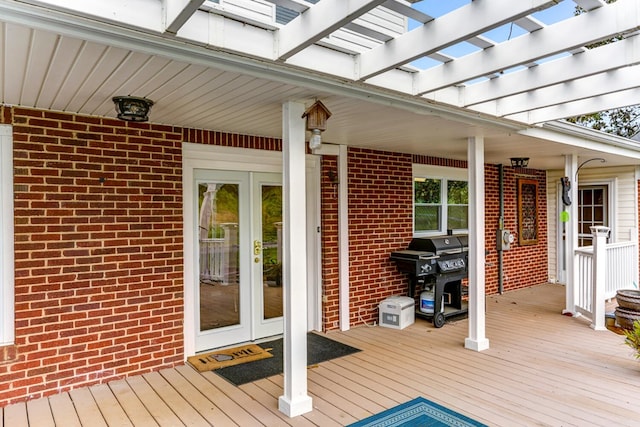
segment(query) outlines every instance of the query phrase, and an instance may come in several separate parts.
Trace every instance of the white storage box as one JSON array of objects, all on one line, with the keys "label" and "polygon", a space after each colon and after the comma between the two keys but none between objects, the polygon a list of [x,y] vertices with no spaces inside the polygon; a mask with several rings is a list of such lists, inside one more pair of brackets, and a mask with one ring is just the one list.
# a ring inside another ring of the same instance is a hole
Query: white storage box
[{"label": "white storage box", "polygon": [[402,329],[414,323],[415,319],[415,301],[413,298],[405,296],[392,296],[382,301],[379,305],[379,322],[380,326],[398,329]]}]

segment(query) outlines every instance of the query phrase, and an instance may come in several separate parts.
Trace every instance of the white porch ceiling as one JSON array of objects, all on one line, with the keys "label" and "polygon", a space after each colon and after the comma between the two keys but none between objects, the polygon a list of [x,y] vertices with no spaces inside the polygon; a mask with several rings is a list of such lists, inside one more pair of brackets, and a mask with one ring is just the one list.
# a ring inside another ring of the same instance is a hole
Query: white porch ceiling
[{"label": "white porch ceiling", "polygon": [[[605,157],[609,165],[640,163],[637,144],[618,138],[588,136],[589,142],[573,138],[574,129],[563,127],[553,143],[539,137],[545,134],[543,123],[582,113],[640,103],[639,58],[640,1],[622,0],[606,6],[601,0],[572,0],[590,12],[547,26],[530,15],[559,1],[475,0],[436,19],[413,8],[404,0],[320,0],[315,4],[302,0],[269,0],[301,15],[286,24],[268,23],[264,17],[230,7],[255,0],[223,0],[219,3],[191,0],[0,0],[0,101],[6,104],[112,117],[116,116],[111,97],[129,94],[153,99],[151,122],[276,137],[281,137],[281,104],[292,99],[309,104],[319,98],[333,113],[322,139],[326,142],[466,160],[466,137],[484,135],[487,162],[509,164],[509,157],[529,156],[531,168],[563,168],[563,154],[578,153],[582,158]],[[371,10],[421,23],[407,33],[395,27],[383,31],[372,23]],[[485,36],[486,31],[511,23],[527,31],[523,35],[498,43]],[[462,42],[481,48],[456,59],[442,50]],[[588,50],[583,46],[619,34],[626,34],[625,40]],[[411,61],[424,57],[440,60],[442,64],[420,70]],[[258,0],[268,8],[270,2]]]}]

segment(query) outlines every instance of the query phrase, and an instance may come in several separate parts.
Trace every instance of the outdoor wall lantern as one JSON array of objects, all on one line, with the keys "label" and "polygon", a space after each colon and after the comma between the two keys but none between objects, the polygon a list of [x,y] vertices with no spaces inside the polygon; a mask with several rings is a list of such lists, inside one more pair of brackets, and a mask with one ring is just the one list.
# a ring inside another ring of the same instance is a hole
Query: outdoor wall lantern
[{"label": "outdoor wall lantern", "polygon": [[151,107],[154,104],[151,100],[144,98],[129,96],[117,96],[112,99],[115,104],[118,119],[126,121],[143,122],[148,121],[148,114]]},{"label": "outdoor wall lantern", "polygon": [[306,110],[302,116],[302,118],[306,118],[306,130],[311,131],[312,135],[309,141],[309,148],[313,150],[320,147],[321,143],[321,132],[326,131],[326,121],[331,117],[331,113],[325,105],[320,101],[316,101],[313,105]]},{"label": "outdoor wall lantern", "polygon": [[525,168],[528,166],[529,158],[527,157],[512,157],[514,158],[510,158],[511,166],[515,168]]}]

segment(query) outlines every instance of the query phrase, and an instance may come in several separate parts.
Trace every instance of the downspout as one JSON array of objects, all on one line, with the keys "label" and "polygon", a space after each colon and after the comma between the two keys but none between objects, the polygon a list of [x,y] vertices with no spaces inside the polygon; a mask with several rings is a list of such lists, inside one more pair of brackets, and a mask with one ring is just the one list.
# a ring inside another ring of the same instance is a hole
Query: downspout
[{"label": "downspout", "polygon": [[[498,226],[499,230],[504,230],[504,168],[502,164],[498,164],[499,180],[499,222]],[[497,246],[498,254],[498,288],[499,294],[503,294],[504,289],[503,276],[503,252],[502,245],[498,244]]]}]

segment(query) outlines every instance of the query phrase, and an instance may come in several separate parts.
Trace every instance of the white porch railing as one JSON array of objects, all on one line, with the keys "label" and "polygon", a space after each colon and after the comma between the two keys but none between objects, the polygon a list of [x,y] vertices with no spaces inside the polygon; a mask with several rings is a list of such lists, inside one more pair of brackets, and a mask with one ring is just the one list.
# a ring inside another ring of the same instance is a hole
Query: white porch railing
[{"label": "white porch railing", "polygon": [[237,283],[238,277],[238,263],[237,259],[238,247],[238,235],[237,224],[233,223],[224,223],[220,225],[224,233],[224,238],[199,238],[199,266],[200,264],[199,278],[202,283],[211,283],[215,282],[223,285],[227,285],[233,283]]},{"label": "white porch railing", "polygon": [[224,268],[226,251],[223,250],[224,246],[224,238],[208,238],[206,239],[200,239],[199,243],[200,249],[200,280],[204,282],[222,282],[224,278]]},{"label": "white porch railing", "polygon": [[592,320],[592,328],[597,329],[604,328],[604,308],[600,310],[599,307],[603,307],[605,301],[615,297],[618,290],[637,288],[638,280],[638,243],[635,237],[635,229],[630,232],[632,241],[606,244],[606,227],[594,227],[593,238],[594,246],[580,248],[575,251],[578,273],[575,293],[576,311]]}]

